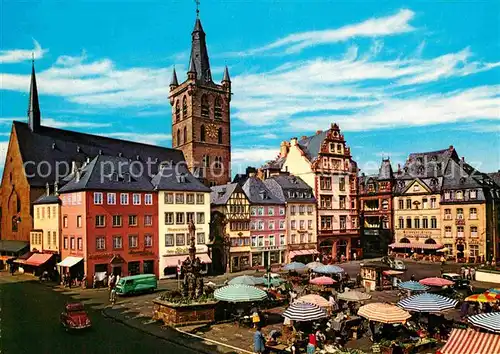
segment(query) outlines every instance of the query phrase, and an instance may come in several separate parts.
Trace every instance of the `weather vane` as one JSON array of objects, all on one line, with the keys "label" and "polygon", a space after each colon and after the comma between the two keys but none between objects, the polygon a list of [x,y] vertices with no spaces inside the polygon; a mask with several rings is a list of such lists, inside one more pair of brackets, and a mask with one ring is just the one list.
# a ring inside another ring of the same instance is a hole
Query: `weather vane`
[{"label": "weather vane", "polygon": [[199,12],[200,12],[199,10],[200,0],[194,0],[196,4],[196,13],[198,19],[199,17]]}]

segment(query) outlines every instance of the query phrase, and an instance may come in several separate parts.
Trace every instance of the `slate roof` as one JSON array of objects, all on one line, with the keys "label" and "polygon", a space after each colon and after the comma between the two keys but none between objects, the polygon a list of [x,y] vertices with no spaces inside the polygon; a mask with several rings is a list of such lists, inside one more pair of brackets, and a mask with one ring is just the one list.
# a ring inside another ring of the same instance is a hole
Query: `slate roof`
[{"label": "slate roof", "polygon": [[274,160],[268,161],[261,167],[265,170],[281,170],[286,159],[285,157],[279,157]]},{"label": "slate roof", "polygon": [[311,161],[316,158],[319,154],[322,142],[323,142],[327,135],[328,131],[324,131],[318,134],[310,136],[304,139],[301,139],[298,143],[300,147],[308,158]]},{"label": "slate roof", "polygon": [[196,192],[204,192],[208,193],[212,190],[203,184],[200,180],[190,173],[185,164],[173,165],[167,164],[160,168],[160,171],[152,178],[151,182],[155,190],[189,191]]},{"label": "slate roof", "polygon": [[389,180],[393,178],[394,176],[391,164],[389,159],[383,159],[380,167],[378,177],[377,175],[378,180]]},{"label": "slate roof", "polygon": [[60,198],[58,196],[51,194],[53,195],[47,195],[45,194],[43,195],[33,202],[34,205],[45,204],[57,204],[61,202]]},{"label": "slate roof", "polygon": [[[273,176],[265,180],[264,183],[269,190],[282,202],[293,202],[314,203],[317,201],[313,196],[312,188],[308,185],[299,177],[288,175],[276,175],[278,176]],[[301,199],[299,193],[303,193],[303,197]]]},{"label": "slate roof", "polygon": [[411,153],[403,168],[396,176],[399,179],[406,179],[423,178],[442,177],[446,168],[448,160],[452,159],[458,162],[459,158],[455,150],[452,146],[450,148],[436,151],[419,153]]},{"label": "slate roof", "polygon": [[196,79],[201,82],[206,84],[213,83],[210,70],[210,66],[208,52],[206,44],[206,35],[201,24],[201,20],[197,17],[195,24],[192,34],[191,54],[190,59],[190,68],[194,63],[194,67],[196,74]]},{"label": "slate roof", "polygon": [[[28,124],[14,120],[13,127],[16,133],[23,162],[31,161],[35,164],[27,164],[26,169],[27,175],[34,175],[27,178],[30,186],[45,187],[46,183],[53,184],[56,178],[56,162],[60,164],[66,163],[70,170],[73,160],[82,163],[88,158],[92,159],[99,155],[117,156],[121,154],[124,158],[135,160],[139,157],[139,161],[145,163],[149,159],[154,162],[171,161],[176,164],[185,160],[181,151],[163,147],[144,144],[83,133],[42,126],[33,133],[29,128]],[[41,170],[45,173],[45,168],[50,166],[50,173],[45,178],[36,173],[36,167],[43,161],[47,161]],[[158,170],[158,164],[152,164],[152,173],[156,174]],[[64,165],[60,165],[60,173],[68,173],[71,171],[65,171]]]},{"label": "slate roof", "polygon": [[228,183],[230,184],[215,186],[211,187],[211,204],[216,205],[226,205],[231,196],[235,191],[239,191],[243,192],[243,191],[238,183]]},{"label": "slate roof", "polygon": [[488,175],[500,188],[500,171],[496,171],[498,172],[488,173]]},{"label": "slate roof", "polygon": [[284,204],[284,202],[274,195],[266,186],[263,181],[256,177],[249,177],[244,184],[242,188],[245,193],[251,204],[256,204],[260,205],[265,204]]}]

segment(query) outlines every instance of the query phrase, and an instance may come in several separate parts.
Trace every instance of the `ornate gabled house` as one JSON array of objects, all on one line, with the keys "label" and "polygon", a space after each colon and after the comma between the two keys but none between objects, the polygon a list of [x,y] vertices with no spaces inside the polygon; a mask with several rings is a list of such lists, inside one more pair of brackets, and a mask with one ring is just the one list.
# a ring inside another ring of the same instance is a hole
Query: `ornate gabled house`
[{"label": "ornate gabled house", "polygon": [[441,222],[440,211],[441,193],[445,171],[450,160],[458,161],[458,156],[454,148],[450,145],[449,149],[422,153],[411,153],[402,170],[398,166],[393,191],[394,219],[393,217],[395,241],[390,246],[393,250],[407,254],[415,252],[424,254],[443,247],[441,240]]},{"label": "ornate gabled house", "polygon": [[299,177],[291,175],[282,172],[265,179],[264,183],[272,193],[286,205],[286,242],[287,250],[286,261],[291,262],[292,260],[307,263],[312,261],[316,258],[317,250],[317,228],[316,201],[314,197],[312,188],[308,185]]},{"label": "ornate gabled house", "polygon": [[237,182],[224,185],[211,187],[211,202],[212,220],[211,224],[210,237],[212,244],[212,256],[214,264],[218,271],[224,271],[229,263],[229,271],[234,272],[250,268],[251,260],[250,233],[250,203],[246,195],[241,186]]},{"label": "ornate gabled house", "polygon": [[359,179],[359,188],[360,226],[362,238],[363,254],[365,258],[382,256],[386,254],[389,244],[393,242],[393,228],[392,215],[393,211],[392,198],[392,192],[394,176],[391,164],[389,159],[383,159],[378,174],[370,176],[361,175]]},{"label": "ornate gabled house", "polygon": [[309,137],[305,136],[300,139],[292,138],[289,144],[282,144],[279,163],[282,170],[298,176],[313,189],[317,204],[318,245],[325,261],[332,259],[339,259],[342,255],[350,259],[355,251],[361,257],[362,251],[359,230],[357,204],[357,164],[352,158],[349,148],[337,124],[333,124],[327,131],[319,131],[314,135]]},{"label": "ornate gabled house", "polygon": [[186,80],[179,85],[176,71],[174,69],[171,82],[169,99],[172,106],[172,147],[181,150],[184,154],[188,168],[196,175],[203,178],[206,184],[210,186],[226,184],[230,181],[231,167],[230,140],[230,115],[231,83],[228,68],[225,69],[221,84],[214,83],[211,72],[206,41],[206,36],[199,18],[197,18],[192,34],[190,62]]},{"label": "ornate gabled house", "polygon": [[500,200],[500,187],[490,175],[479,172],[463,159],[458,161],[454,160],[449,161],[445,171],[442,189],[441,208],[442,225],[441,230],[442,242],[447,250],[448,255],[457,261],[476,262],[490,261],[499,257],[498,241],[499,215],[498,205]]}]

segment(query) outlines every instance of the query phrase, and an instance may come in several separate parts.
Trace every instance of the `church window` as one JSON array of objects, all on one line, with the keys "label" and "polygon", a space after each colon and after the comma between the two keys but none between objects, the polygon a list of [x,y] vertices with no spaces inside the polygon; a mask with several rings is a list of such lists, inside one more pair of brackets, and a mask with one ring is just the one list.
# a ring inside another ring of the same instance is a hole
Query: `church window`
[{"label": "church window", "polygon": [[188,128],[184,127],[183,132],[183,143],[187,143],[187,129]]},{"label": "church window", "polygon": [[206,134],[205,127],[203,124],[200,129],[200,139],[203,143],[204,142],[206,138]]},{"label": "church window", "polygon": [[222,157],[218,156],[216,156],[215,159],[215,166],[213,167],[218,168],[222,168]]},{"label": "church window", "polygon": [[210,165],[210,157],[206,155],[204,155],[203,158],[203,166],[205,167],[209,167]]},{"label": "church window", "polygon": [[177,145],[181,145],[182,144],[181,137],[181,132],[179,128],[177,131]]},{"label": "church window", "polygon": [[219,128],[218,131],[218,143],[221,144],[223,143],[223,133],[222,128]]},{"label": "church window", "polygon": [[175,120],[178,121],[179,121],[181,117],[180,116],[180,108],[179,101],[177,101],[175,107]]},{"label": "church window", "polygon": [[201,99],[201,116],[204,118],[209,118],[209,104],[208,99],[206,95],[203,95]]},{"label": "church window", "polygon": [[183,119],[186,119],[187,117],[187,98],[185,97],[183,98],[182,107],[182,111]]},{"label": "church window", "polygon": [[222,107],[221,98],[219,97],[217,97],[215,101],[214,113],[215,119],[222,119]]}]

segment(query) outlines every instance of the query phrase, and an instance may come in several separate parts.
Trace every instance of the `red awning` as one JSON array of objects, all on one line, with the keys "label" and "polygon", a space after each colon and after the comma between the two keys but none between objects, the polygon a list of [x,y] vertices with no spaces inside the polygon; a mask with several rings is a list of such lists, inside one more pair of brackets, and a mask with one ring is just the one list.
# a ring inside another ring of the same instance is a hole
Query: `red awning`
[{"label": "red awning", "polygon": [[435,244],[415,243],[404,243],[396,242],[389,245],[390,248],[406,248],[423,249],[436,250],[444,247],[442,244]]},{"label": "red awning", "polygon": [[305,255],[313,255],[318,253],[318,251],[314,249],[308,249],[306,250],[298,250],[290,251],[290,258],[292,258],[296,256]]},{"label": "red awning", "polygon": [[453,329],[448,340],[443,348],[442,348],[436,353],[443,354],[460,354],[469,353],[492,354],[496,354],[500,353],[500,335],[496,334],[479,332],[473,330]]},{"label": "red awning", "polygon": [[[190,256],[188,255],[181,255],[177,256],[164,256],[166,259],[166,267],[176,267],[183,262]],[[212,263],[212,261],[208,255],[206,254],[196,254],[196,257],[199,257],[202,263]]]},{"label": "red awning", "polygon": [[53,255],[54,254],[35,253],[28,259],[25,262],[26,265],[37,266],[39,266],[47,262]]}]

